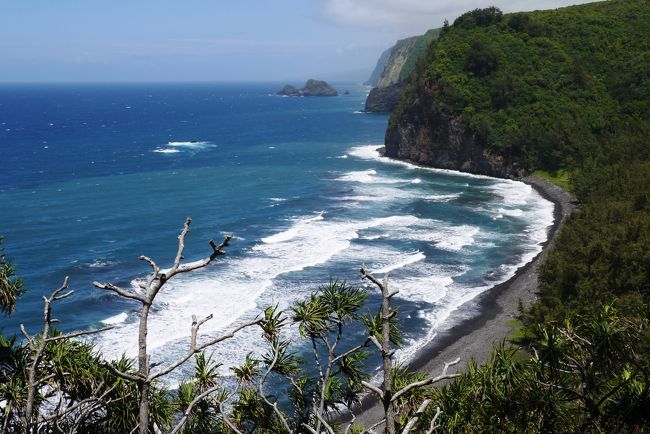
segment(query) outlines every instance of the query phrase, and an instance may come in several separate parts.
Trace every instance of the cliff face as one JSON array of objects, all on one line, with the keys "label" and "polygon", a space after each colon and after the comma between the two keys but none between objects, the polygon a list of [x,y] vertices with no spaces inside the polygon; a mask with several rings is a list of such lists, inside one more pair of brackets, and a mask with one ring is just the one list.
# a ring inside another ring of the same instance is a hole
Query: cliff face
[{"label": "cliff face", "polygon": [[383,52],[378,60],[376,65],[367,81],[362,84],[369,86],[376,87],[380,80],[385,67],[392,50],[392,47]]},{"label": "cliff face", "polygon": [[[477,9],[460,16],[431,46],[423,60],[424,65],[411,75],[391,117],[385,140],[385,155],[425,165],[502,177],[517,177],[537,169],[550,171],[582,165],[597,146],[619,140],[609,136],[649,116],[650,66],[647,43],[650,37],[650,9],[646,0],[615,0],[552,10],[503,15],[497,8]],[[606,40],[617,41],[615,45],[600,44]]]},{"label": "cliff face", "polygon": [[417,42],[420,36],[416,36],[398,41],[396,45],[391,49],[390,54],[386,62],[384,69],[376,87],[383,88],[396,84],[400,82],[401,72],[406,62]]},{"label": "cliff face", "polygon": [[402,117],[395,123],[391,123],[386,133],[384,154],[388,157],[412,162],[420,165],[507,178],[525,176],[525,171],[517,164],[508,164],[503,157],[490,152],[477,138],[475,133],[457,118],[447,118],[430,112],[428,116]]},{"label": "cliff face", "polygon": [[403,68],[415,45],[419,37],[412,37],[400,41],[394,46],[382,54],[382,57],[386,56],[383,62],[383,68],[377,80],[375,86],[367,97],[365,111],[370,112],[389,112],[393,110],[396,105],[404,85],[403,81],[400,79]]},{"label": "cliff face", "polygon": [[365,83],[374,86],[367,99],[365,110],[369,112],[389,112],[393,110],[404,87],[405,81],[415,68],[418,60],[425,54],[430,43],[438,34],[438,30],[430,30],[424,35],[407,38],[399,41],[392,47],[382,54],[369,80]]}]

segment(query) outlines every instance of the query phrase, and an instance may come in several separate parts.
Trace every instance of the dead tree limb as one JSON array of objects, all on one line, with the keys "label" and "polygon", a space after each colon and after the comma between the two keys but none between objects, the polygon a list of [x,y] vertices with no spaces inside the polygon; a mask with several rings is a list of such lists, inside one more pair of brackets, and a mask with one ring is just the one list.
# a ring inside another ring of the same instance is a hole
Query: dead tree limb
[{"label": "dead tree limb", "polygon": [[[383,362],[383,383],[381,388],[362,380],[362,385],[377,396],[384,409],[384,420],[367,431],[371,432],[373,428],[385,421],[385,433],[396,434],[395,411],[395,402],[399,399],[415,389],[456,377],[459,374],[447,374],[449,367],[459,363],[460,359],[446,363],[441,374],[435,377],[429,377],[423,380],[411,383],[397,391],[392,391],[392,375],[394,350],[391,349],[390,322],[395,313],[390,307],[390,301],[399,291],[390,292],[388,286],[388,274],[381,281],[367,272],[363,265],[360,270],[363,279],[370,281],[380,290],[382,297],[382,303],[380,312],[381,328],[381,340],[374,336],[370,336],[369,340],[380,350]],[[408,434],[422,414],[430,404],[430,400],[425,400],[401,433]]]},{"label": "dead tree limb", "polygon": [[146,283],[141,285],[144,294],[128,291],[109,283],[93,282],[96,287],[114,292],[120,296],[137,301],[142,305],[140,311],[138,338],[138,367],[137,374],[129,374],[110,367],[111,371],[122,378],[137,383],[139,395],[139,423],[137,428],[140,434],[147,434],[150,423],[150,407],[149,396],[152,383],[157,379],[170,373],[187,361],[195,354],[210,346],[233,337],[236,333],[245,328],[260,324],[262,320],[256,319],[240,325],[227,334],[199,343],[198,338],[199,328],[207,321],[211,319],[212,315],[198,320],[194,316],[191,331],[191,342],[187,353],[165,368],[152,372],[150,370],[158,364],[151,365],[147,347],[148,321],[150,311],[157,295],[167,281],[179,274],[190,272],[203,268],[210,264],[216,257],[224,254],[223,250],[229,245],[233,235],[227,235],[219,245],[212,240],[208,241],[213,251],[210,255],[204,258],[193,262],[183,263],[186,237],[190,229],[191,219],[187,217],[178,238],[178,247],[171,267],[167,269],[161,269],[154,260],[147,256],[140,256],[139,259],[148,263],[152,270],[146,279]]},{"label": "dead tree limb", "polygon": [[36,405],[36,395],[41,385],[53,377],[53,373],[41,379],[38,379],[39,369],[45,353],[48,344],[54,342],[97,333],[111,329],[112,325],[101,329],[81,331],[54,336],[50,336],[52,328],[52,324],[59,320],[52,318],[52,306],[54,302],[62,300],[69,297],[74,294],[73,289],[64,293],[62,292],[68,288],[68,277],[66,276],[61,286],[57,289],[53,291],[49,297],[43,296],[43,328],[39,339],[35,336],[30,335],[26,330],[23,323],[20,326],[20,330],[26,339],[28,347],[32,355],[31,362],[27,371],[27,400],[25,406],[25,413],[23,417],[23,425],[26,430],[30,431],[34,431],[39,422],[38,409]]}]

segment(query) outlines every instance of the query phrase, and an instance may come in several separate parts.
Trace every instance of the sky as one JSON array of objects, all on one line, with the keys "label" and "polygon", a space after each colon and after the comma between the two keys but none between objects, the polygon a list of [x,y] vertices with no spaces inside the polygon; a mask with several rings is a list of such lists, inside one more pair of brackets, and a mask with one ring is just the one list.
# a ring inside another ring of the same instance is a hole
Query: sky
[{"label": "sky", "polygon": [[18,0],[4,0],[0,15],[0,82],[163,81],[303,81],[308,78],[335,80],[365,80],[373,68],[381,52],[394,44],[397,39],[424,33],[427,29],[440,27],[446,17],[450,22],[463,12],[479,7],[498,6],[505,12],[553,8],[587,2],[579,0],[243,0]]}]

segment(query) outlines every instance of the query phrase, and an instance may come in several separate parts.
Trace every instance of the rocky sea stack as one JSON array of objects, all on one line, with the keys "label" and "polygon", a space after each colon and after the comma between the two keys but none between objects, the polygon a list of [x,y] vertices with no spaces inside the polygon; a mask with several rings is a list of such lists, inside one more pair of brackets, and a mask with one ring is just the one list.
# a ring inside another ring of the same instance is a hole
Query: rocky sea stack
[{"label": "rocky sea stack", "polygon": [[307,81],[302,89],[298,89],[290,85],[285,85],[283,89],[276,93],[279,95],[288,96],[338,96],[338,91],[326,82],[321,80],[308,79]]}]

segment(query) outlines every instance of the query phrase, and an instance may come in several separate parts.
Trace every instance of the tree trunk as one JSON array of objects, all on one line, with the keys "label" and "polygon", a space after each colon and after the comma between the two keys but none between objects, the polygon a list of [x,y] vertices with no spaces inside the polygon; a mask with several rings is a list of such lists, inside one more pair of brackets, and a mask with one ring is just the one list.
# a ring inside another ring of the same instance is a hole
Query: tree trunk
[{"label": "tree trunk", "polygon": [[395,426],[394,411],[392,400],[392,357],[390,345],[390,320],[391,316],[390,303],[390,299],[388,289],[388,279],[385,277],[382,287],[382,314],[382,351],[384,379],[384,390],[383,403],[386,422],[385,432],[389,434],[395,434],[396,430]]},{"label": "tree trunk", "polygon": [[149,401],[149,393],[150,385],[147,379],[149,372],[147,349],[147,329],[148,315],[151,303],[143,303],[141,314],[139,329],[139,340],[138,371],[142,379],[138,387],[140,393],[139,406],[139,434],[148,434],[149,430],[150,404]]}]

